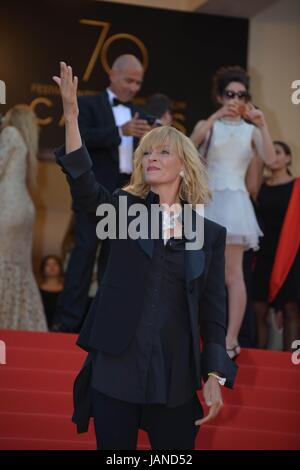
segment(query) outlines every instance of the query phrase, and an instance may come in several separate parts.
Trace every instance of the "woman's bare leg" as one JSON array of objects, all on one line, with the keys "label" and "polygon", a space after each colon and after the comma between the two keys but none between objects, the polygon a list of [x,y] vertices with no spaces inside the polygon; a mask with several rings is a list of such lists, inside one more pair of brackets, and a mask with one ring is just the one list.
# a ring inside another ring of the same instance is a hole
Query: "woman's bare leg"
[{"label": "woman's bare leg", "polygon": [[[243,260],[244,248],[240,245],[227,245],[225,252],[225,280],[228,292],[228,327],[226,341],[226,345],[227,349],[233,349],[238,343],[238,336],[242,323],[245,312],[246,304],[246,290],[243,272]],[[228,354],[231,356],[235,354]]]}]

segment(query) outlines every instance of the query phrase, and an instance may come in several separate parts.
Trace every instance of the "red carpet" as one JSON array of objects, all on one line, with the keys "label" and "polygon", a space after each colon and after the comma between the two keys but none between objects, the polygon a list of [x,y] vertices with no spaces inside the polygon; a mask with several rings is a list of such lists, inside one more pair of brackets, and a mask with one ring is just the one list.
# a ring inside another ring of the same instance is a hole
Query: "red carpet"
[{"label": "red carpet", "polygon": [[[47,333],[38,333],[0,330],[0,339],[6,343],[6,365],[0,365],[0,449],[95,449],[95,442],[91,425],[89,433],[78,435],[70,419],[72,411],[72,387],[74,378],[86,355],[76,347],[74,335]],[[223,395],[225,405],[217,419],[200,430],[197,440],[197,449],[300,449],[300,366],[292,365],[290,353],[253,350],[243,350],[238,360],[239,370],[237,383],[233,391],[225,389]],[[139,440],[139,449],[150,449],[146,433],[140,431]]]}]

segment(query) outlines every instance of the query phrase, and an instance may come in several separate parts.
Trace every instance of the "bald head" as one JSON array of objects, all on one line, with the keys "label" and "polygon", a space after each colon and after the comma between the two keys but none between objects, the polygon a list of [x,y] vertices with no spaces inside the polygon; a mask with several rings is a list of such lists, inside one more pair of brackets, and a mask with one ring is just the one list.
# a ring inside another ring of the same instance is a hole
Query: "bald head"
[{"label": "bald head", "polygon": [[129,54],[125,54],[120,56],[113,62],[112,66],[112,70],[116,71],[120,71],[129,68],[135,69],[143,71],[143,67],[141,63],[134,55]]},{"label": "bald head", "polygon": [[141,87],[143,79],[144,72],[143,67],[141,63],[134,55],[128,54],[124,54],[116,59],[113,64],[111,70],[109,74],[110,80],[110,88],[122,102],[128,102],[132,100],[139,91]]}]

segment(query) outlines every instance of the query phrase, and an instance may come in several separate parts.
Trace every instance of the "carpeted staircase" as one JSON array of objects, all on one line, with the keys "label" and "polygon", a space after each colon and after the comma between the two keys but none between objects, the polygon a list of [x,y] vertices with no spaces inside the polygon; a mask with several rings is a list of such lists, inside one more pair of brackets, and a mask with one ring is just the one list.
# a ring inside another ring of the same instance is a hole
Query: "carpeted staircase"
[{"label": "carpeted staircase", "polygon": [[[95,441],[91,425],[88,433],[78,435],[70,419],[72,412],[72,388],[74,379],[85,357],[85,353],[75,346],[76,336],[67,334],[25,332],[8,330],[0,330],[0,339],[6,343],[6,364],[0,364],[0,449],[14,450],[19,449],[95,449]],[[238,359],[239,370],[237,383],[234,390],[223,389],[224,406],[216,420],[211,424],[204,425],[198,434],[196,449],[300,449],[300,365],[292,365],[290,353],[244,349]],[[150,449],[147,434],[141,431],[139,435],[138,449]]]}]

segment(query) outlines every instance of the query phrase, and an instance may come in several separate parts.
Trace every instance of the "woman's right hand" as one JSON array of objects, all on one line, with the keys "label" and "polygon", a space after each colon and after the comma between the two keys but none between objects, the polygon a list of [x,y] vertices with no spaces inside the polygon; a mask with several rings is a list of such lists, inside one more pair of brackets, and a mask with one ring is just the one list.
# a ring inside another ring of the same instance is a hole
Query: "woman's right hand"
[{"label": "woman's right hand", "polygon": [[63,110],[64,114],[65,122],[70,122],[77,119],[79,113],[77,99],[77,95],[78,77],[74,76],[73,78],[72,66],[67,66],[65,62],[60,62],[60,77],[56,76],[51,77],[59,86],[63,104]]},{"label": "woman's right hand", "polygon": [[207,134],[213,126],[214,122],[225,117],[237,117],[239,113],[239,105],[235,103],[227,103],[217,111],[213,114],[206,120],[202,120],[198,122],[194,128],[192,133],[190,137],[193,142],[197,147],[202,144]]},{"label": "woman's right hand", "polygon": [[221,107],[214,115],[216,119],[221,119],[227,117],[237,117],[239,114],[239,105],[235,103],[227,103]]}]

